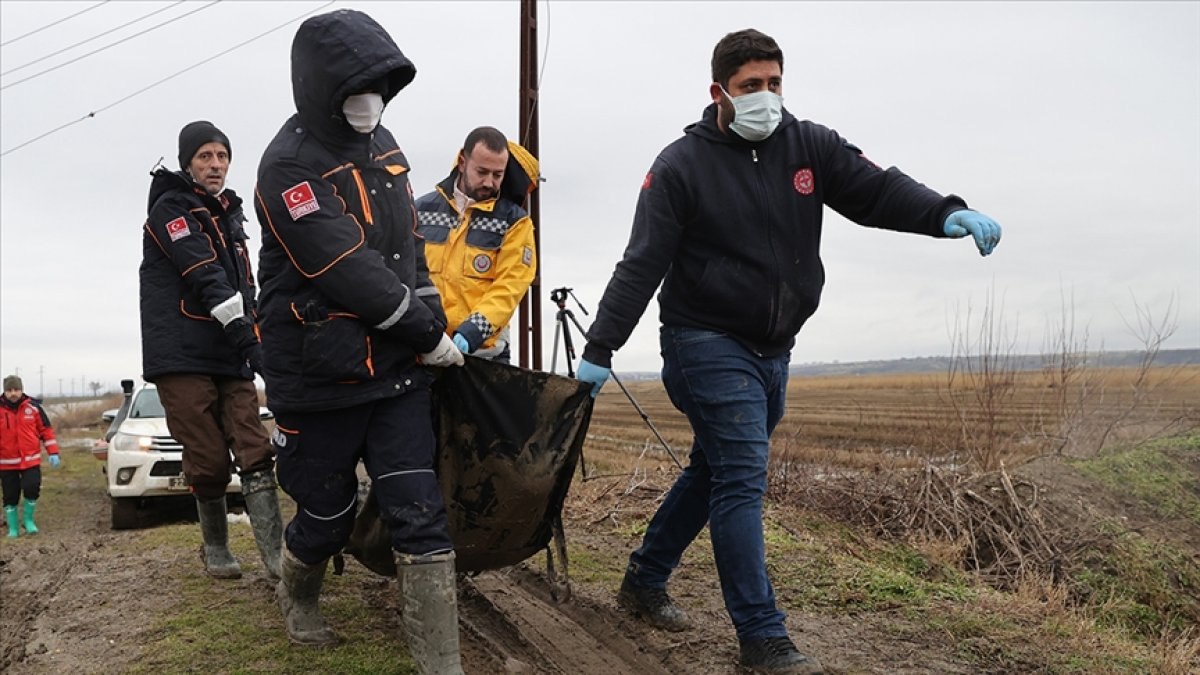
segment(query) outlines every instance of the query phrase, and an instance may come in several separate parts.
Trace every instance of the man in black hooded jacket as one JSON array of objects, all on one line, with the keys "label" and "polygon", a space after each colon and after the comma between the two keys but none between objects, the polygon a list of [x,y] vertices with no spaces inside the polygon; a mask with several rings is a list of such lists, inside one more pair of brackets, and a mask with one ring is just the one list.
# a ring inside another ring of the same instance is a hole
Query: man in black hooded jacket
[{"label": "man in black hooded jacket", "polygon": [[297,514],[287,526],[282,579],[277,590],[289,637],[300,644],[327,645],[338,640],[319,613],[317,602],[328,559],[344,547],[353,529],[358,485],[356,466],[361,458],[373,482],[384,521],[388,524],[401,582],[403,617],[412,656],[421,673],[461,673],[458,645],[454,558],[445,510],[433,469],[435,446],[432,426],[429,366],[462,366],[462,354],[445,333],[446,318],[424,262],[405,157],[390,132],[379,123],[385,105],[415,77],[415,69],[382,27],[361,11],[342,10],[307,19],[296,32],[291,55],[295,110],[266,149],[259,168],[256,203],[264,239],[260,254],[261,318],[268,403],[277,416],[276,445],[280,484],[297,503]]},{"label": "man in black hooded jacket", "polygon": [[255,372],[261,370],[261,348],[255,330],[255,289],[247,247],[241,198],[224,184],[232,156],[229,138],[207,120],[186,124],[179,134],[179,172],[160,167],[153,174],[143,235],[143,257],[139,272],[143,379],[156,384],[170,432],[183,446],[183,472],[197,503],[206,571],[215,578],[239,578],[242,570],[228,548],[225,495],[235,458],[247,511],[268,576],[279,578],[282,529],[274,472],[274,452],[260,420]]}]

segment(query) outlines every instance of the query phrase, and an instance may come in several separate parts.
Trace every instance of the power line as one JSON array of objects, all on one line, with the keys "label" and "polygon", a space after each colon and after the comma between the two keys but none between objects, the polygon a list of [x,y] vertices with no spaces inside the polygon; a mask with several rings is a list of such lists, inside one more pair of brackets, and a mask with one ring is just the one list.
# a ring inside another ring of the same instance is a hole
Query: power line
[{"label": "power line", "polygon": [[185,0],[176,0],[176,2],[161,8],[113,28],[95,35],[24,64],[0,73],[0,76],[7,75],[63,53],[116,31],[160,13],[182,3]]},{"label": "power line", "polygon": [[6,46],[71,19],[105,4],[111,0],[104,0],[68,16],[9,40],[2,43],[0,43],[0,47]]},{"label": "power line", "polygon": [[212,1],[195,9],[146,29],[133,34],[115,42],[72,59],[14,82],[0,86],[1,91],[36,78],[118,45],[184,18],[208,8],[223,0],[212,0]]},{"label": "power line", "polygon": [[64,124],[0,153],[0,157],[4,156],[69,127],[91,118],[170,80],[262,38],[335,3],[338,0],[331,0],[314,9],[308,11],[253,37],[157,81],[107,105],[89,113],[78,119]]}]

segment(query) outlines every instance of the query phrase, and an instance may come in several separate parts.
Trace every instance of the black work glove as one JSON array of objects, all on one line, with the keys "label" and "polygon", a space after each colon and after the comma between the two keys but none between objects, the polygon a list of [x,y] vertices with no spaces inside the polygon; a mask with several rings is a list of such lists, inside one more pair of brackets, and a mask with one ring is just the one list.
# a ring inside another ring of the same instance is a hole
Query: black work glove
[{"label": "black work glove", "polygon": [[252,377],[254,372],[261,374],[263,369],[263,361],[261,345],[250,323],[242,316],[231,321],[224,326],[225,334],[239,351],[241,356],[249,366]]}]

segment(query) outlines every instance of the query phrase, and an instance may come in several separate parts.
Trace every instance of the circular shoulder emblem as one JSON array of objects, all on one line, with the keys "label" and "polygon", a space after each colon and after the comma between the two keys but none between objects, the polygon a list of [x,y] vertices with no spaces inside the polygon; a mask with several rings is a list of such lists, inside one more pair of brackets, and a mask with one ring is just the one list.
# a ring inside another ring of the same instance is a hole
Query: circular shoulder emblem
[{"label": "circular shoulder emblem", "polygon": [[485,273],[492,267],[492,259],[486,254],[480,254],[475,256],[472,262],[474,270],[479,273]]},{"label": "circular shoulder emblem", "polygon": [[813,193],[814,189],[814,177],[810,168],[804,168],[799,170],[794,174],[793,183],[795,190],[802,195],[809,195]]}]

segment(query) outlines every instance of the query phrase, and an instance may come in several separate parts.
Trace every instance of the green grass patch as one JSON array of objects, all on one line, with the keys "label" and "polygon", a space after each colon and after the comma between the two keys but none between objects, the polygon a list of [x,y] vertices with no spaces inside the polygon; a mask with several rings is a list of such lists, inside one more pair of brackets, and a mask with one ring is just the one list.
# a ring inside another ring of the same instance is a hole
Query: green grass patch
[{"label": "green grass patch", "polygon": [[1179,458],[1180,453],[1200,453],[1200,435],[1194,434],[1160,440],[1085,460],[1077,460],[1072,462],[1083,474],[1110,489],[1137,499],[1141,505],[1167,518],[1184,518],[1200,526],[1200,479]]},{"label": "green grass patch", "polygon": [[[1173,544],[1149,540],[1119,522],[1110,520],[1100,523],[1101,541],[1084,552],[1072,576],[1074,596],[1090,611],[1094,612],[1099,625],[1128,633],[1149,641],[1200,624],[1200,562],[1193,551],[1185,551]],[[1200,435],[1193,434],[1159,440],[1073,463],[1083,474],[1112,491],[1136,499],[1140,506],[1166,519],[1181,518],[1200,524],[1200,479],[1186,461],[1190,453],[1200,453]]]},{"label": "green grass patch", "polygon": [[880,540],[845,525],[827,521],[815,527],[814,517],[803,518],[804,526],[788,528],[768,519],[765,530],[769,568],[777,593],[785,605],[795,608],[832,608],[843,611],[876,611],[921,607],[936,599],[963,600],[972,596],[969,578],[951,566],[907,544]]},{"label": "green grass patch", "polygon": [[[188,556],[172,564],[177,581],[171,590],[179,600],[171,612],[153,619],[152,634],[159,638],[146,645],[142,660],[128,672],[150,674],[165,672],[193,672],[200,663],[206,672],[239,673],[311,672],[357,674],[407,674],[417,672],[408,656],[394,600],[388,595],[396,590],[380,578],[350,563],[344,576],[327,575],[321,599],[322,613],[344,641],[336,647],[323,649],[296,646],[289,644],[272,586],[264,581],[217,581],[204,576],[198,560]],[[247,557],[257,552],[235,550],[246,569]]]},{"label": "green grass patch", "polygon": [[1099,625],[1126,631],[1144,639],[1156,639],[1167,633],[1177,633],[1200,624],[1200,564],[1193,555],[1168,544],[1148,541],[1135,533],[1126,532],[1106,548],[1095,547],[1086,552],[1079,569],[1072,574],[1074,592],[1081,602],[1093,612]]},{"label": "green grass patch", "polygon": [[583,583],[601,583],[616,587],[623,577],[626,566],[622,563],[614,561],[611,556],[604,557],[591,550],[578,546],[574,546],[568,543],[568,572],[571,580]]}]

